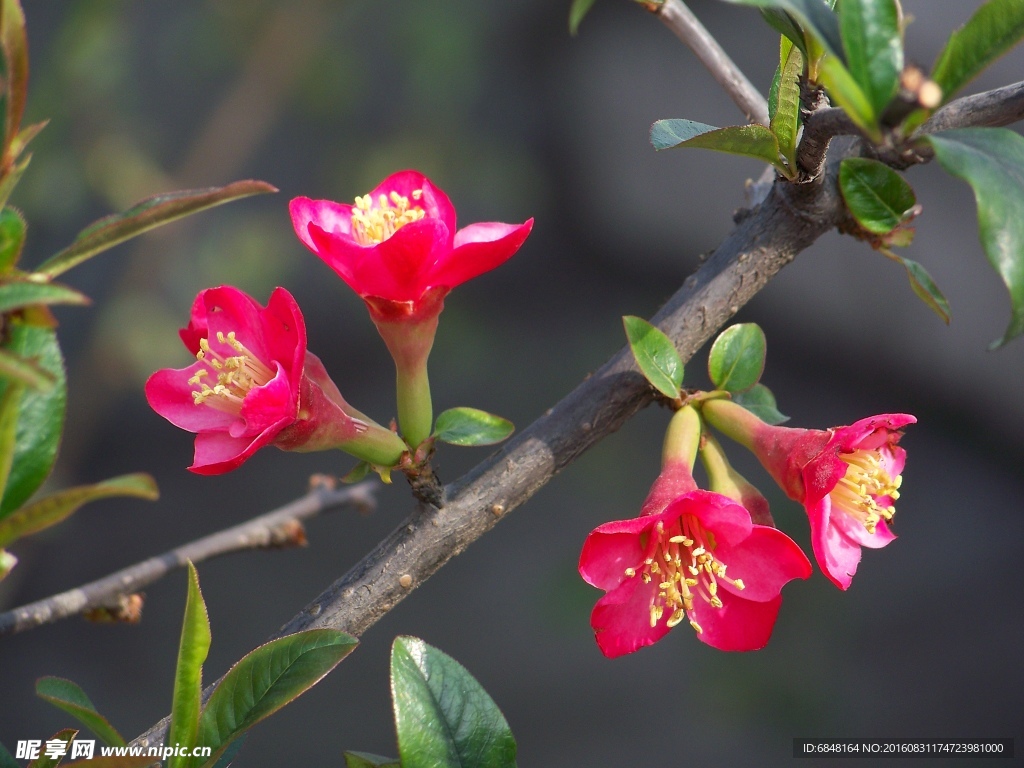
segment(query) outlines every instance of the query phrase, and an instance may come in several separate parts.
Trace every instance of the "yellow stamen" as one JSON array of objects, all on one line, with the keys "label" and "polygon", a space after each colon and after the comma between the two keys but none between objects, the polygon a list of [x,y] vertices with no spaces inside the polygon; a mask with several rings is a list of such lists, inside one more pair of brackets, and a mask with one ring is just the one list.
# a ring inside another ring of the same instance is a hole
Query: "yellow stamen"
[{"label": "yellow stamen", "polygon": [[[187,383],[199,387],[191,393],[196,405],[205,405],[235,415],[239,414],[245,397],[251,389],[267,384],[274,376],[274,371],[260,360],[236,338],[233,330],[227,334],[218,331],[216,341],[222,347],[228,347],[239,354],[229,355],[212,347],[208,338],[201,338],[196,358],[208,366],[197,370]],[[216,381],[210,384],[203,381],[212,374],[216,374]]]},{"label": "yellow stamen", "polygon": [[[425,217],[426,213],[422,207],[410,204],[410,199],[393,191],[388,195],[380,194],[375,204],[369,195],[357,196],[351,215],[351,236],[361,245],[368,246],[378,244],[391,237],[401,227]],[[422,190],[413,190],[411,196],[414,202],[422,199]]]},{"label": "yellow stamen", "polygon": [[878,500],[886,497],[894,501],[899,498],[899,489],[902,483],[902,476],[890,477],[885,467],[885,463],[879,450],[858,450],[838,456],[847,464],[847,471],[829,495],[833,508],[851,516],[871,534],[876,533],[878,521],[883,520],[892,521],[896,509],[890,504],[881,505]]}]

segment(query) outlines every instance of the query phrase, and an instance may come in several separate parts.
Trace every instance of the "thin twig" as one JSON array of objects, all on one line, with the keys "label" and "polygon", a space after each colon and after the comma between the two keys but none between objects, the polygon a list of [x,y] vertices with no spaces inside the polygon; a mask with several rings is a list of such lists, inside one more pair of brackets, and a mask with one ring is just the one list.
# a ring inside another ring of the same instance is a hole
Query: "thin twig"
[{"label": "thin twig", "polygon": [[688,46],[739,108],[749,122],[769,126],[768,104],[764,98],[682,0],[665,0],[659,4],[649,6],[654,14],[684,43]]},{"label": "thin twig", "polygon": [[304,496],[282,507],[241,524],[199,539],[72,590],[0,614],[0,636],[13,634],[70,616],[97,609],[118,607],[122,598],[131,595],[189,561],[196,563],[225,554],[252,549],[280,547],[299,544],[304,541],[301,528],[296,529],[294,524],[328,511],[349,507],[369,511],[375,507],[374,491],[380,486],[375,480],[339,490],[320,484]]},{"label": "thin twig", "polygon": [[[281,628],[274,638],[313,628],[332,628],[360,636],[420,584],[494,526],[504,516],[523,503],[594,444],[610,434],[654,399],[653,391],[636,367],[627,346],[508,444],[446,489],[447,503],[441,509],[423,505],[351,569]],[[742,218],[732,233],[655,316],[652,321],[672,338],[685,362],[784,266],[842,219],[844,211],[835,181],[840,155],[829,159],[825,175],[810,183],[796,185],[777,181],[763,203]],[[132,742],[139,746],[161,744],[170,718],[165,718]],[[957,119],[946,127],[964,127],[981,124],[970,111],[956,108]],[[985,120],[1001,121],[1003,115],[998,110],[985,112]],[[1008,92],[1008,112],[1018,108]],[[205,701],[219,681],[204,689]],[[852,141],[846,150],[856,152],[860,146]]]}]

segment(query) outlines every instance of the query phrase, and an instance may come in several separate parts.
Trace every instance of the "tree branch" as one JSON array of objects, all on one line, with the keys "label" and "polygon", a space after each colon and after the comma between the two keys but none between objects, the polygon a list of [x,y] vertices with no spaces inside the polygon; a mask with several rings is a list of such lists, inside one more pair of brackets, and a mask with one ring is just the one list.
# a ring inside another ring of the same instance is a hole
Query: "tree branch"
[{"label": "tree branch", "polygon": [[[633,415],[654,400],[654,392],[638,370],[628,347],[624,347],[593,375],[500,450],[446,488],[447,503],[441,508],[423,505],[349,571],[292,618],[271,639],[314,628],[334,628],[359,637],[454,556],[463,551],[593,445],[622,426]],[[777,181],[761,204],[742,216],[732,233],[651,320],[672,338],[686,363],[706,341],[798,254],[839,222],[845,214],[835,181],[841,157],[861,151],[859,142],[853,142],[829,159],[824,175],[803,185]],[[165,718],[132,742],[140,747],[163,743],[169,719]],[[948,128],[983,124],[973,113],[952,103]],[[214,683],[204,690],[204,701],[218,684]],[[988,93],[959,100],[984,99]],[[1012,100],[1013,89],[1000,89]],[[994,110],[983,113],[989,117],[1000,112]]]},{"label": "tree branch", "polygon": [[690,48],[740,109],[749,122],[769,126],[768,103],[682,0],[665,0],[659,4],[649,4],[648,8],[683,42]]},{"label": "tree branch", "polygon": [[197,563],[224,554],[252,549],[273,548],[301,545],[306,539],[300,522],[328,511],[350,507],[365,511],[374,509],[376,504],[373,494],[380,486],[374,481],[337,490],[326,484],[318,484],[306,495],[284,506],[239,525],[218,532],[146,560],[75,589],[0,614],[0,636],[13,634],[70,616],[96,610],[122,608],[124,599],[190,561]]}]

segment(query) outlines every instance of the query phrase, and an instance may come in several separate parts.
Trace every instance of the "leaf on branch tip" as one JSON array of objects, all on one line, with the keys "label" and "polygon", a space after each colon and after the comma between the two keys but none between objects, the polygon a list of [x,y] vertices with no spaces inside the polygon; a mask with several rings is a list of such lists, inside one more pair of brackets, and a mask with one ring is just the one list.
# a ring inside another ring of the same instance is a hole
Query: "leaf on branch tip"
[{"label": "leaf on branch tip", "polygon": [[679,398],[684,375],[684,364],[675,346],[665,333],[641,318],[634,316],[623,316],[623,324],[631,350],[641,371],[651,385],[664,396],[673,399]]},{"label": "leaf on branch tip", "polygon": [[466,446],[479,446],[495,444],[504,440],[514,431],[514,425],[509,421],[501,417],[478,409],[466,407],[457,407],[442,412],[435,421],[434,435],[437,440],[455,445]]},{"label": "leaf on branch tip", "polygon": [[766,339],[761,327],[754,323],[743,323],[730,326],[717,337],[709,353],[708,362],[709,376],[716,387],[734,393],[742,392],[751,388],[758,383],[764,369],[766,354]]}]

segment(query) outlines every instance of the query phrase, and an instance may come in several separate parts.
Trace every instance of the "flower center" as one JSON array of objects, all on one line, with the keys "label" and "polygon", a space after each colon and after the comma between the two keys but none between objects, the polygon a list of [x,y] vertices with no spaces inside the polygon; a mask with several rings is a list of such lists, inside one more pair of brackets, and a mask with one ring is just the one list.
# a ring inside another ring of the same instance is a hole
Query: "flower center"
[{"label": "flower center", "polygon": [[671,611],[667,626],[674,627],[687,617],[691,626],[700,634],[704,631],[692,616],[695,595],[717,610],[724,604],[718,595],[720,582],[725,582],[740,590],[745,588],[742,580],[729,578],[726,574],[727,566],[714,555],[716,544],[712,533],[703,528],[694,515],[682,515],[667,530],[663,521],[658,522],[651,537],[646,555],[639,569],[627,568],[624,574],[628,577],[640,577],[645,584],[658,580],[658,592],[650,607],[650,626],[654,628],[667,611]]},{"label": "flower center", "polygon": [[898,475],[893,479],[888,473],[879,450],[859,450],[839,456],[847,465],[846,473],[829,495],[833,505],[860,522],[870,534],[874,534],[880,518],[891,522],[896,511],[892,503],[898,499],[903,476]]},{"label": "flower center", "polygon": [[[380,194],[375,204],[370,195],[357,196],[351,215],[352,236],[361,245],[368,246],[378,244],[394,235],[396,231],[405,225],[424,218],[426,214],[422,207],[410,204],[410,199],[393,191],[388,195]],[[412,190],[411,196],[413,201],[419,201],[422,197],[422,189]]]},{"label": "flower center", "polygon": [[[235,332],[231,331],[226,335],[222,332],[217,332],[216,339],[222,348],[227,347],[235,351],[236,355],[224,354],[224,349],[214,350],[207,339],[201,339],[199,352],[195,355],[198,360],[206,364],[207,368],[200,368],[187,382],[197,387],[192,394],[195,405],[206,405],[221,411],[237,416],[240,412],[244,398],[251,389],[264,385],[273,379],[274,373],[237,339]],[[209,380],[209,376],[216,376],[215,382]]]}]

